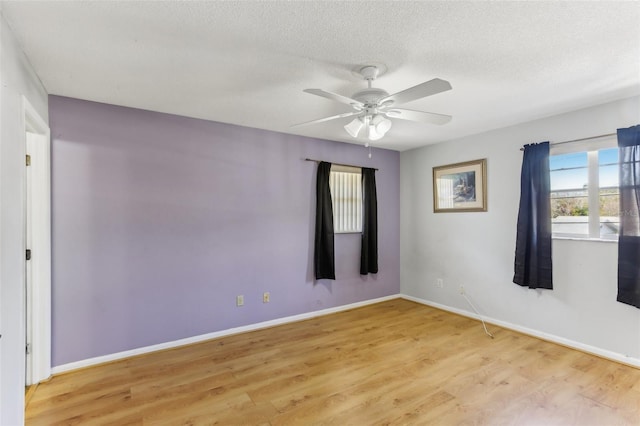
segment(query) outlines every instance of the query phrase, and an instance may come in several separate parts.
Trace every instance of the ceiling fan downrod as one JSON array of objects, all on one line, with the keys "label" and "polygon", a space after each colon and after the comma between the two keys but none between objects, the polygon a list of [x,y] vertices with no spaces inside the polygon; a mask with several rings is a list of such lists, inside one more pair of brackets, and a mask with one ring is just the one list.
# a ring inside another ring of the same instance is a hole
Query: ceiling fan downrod
[{"label": "ceiling fan downrod", "polygon": [[359,73],[367,82],[369,88],[373,87],[372,86],[372,81],[376,79],[379,74],[379,69],[375,66],[370,65],[360,68]]}]

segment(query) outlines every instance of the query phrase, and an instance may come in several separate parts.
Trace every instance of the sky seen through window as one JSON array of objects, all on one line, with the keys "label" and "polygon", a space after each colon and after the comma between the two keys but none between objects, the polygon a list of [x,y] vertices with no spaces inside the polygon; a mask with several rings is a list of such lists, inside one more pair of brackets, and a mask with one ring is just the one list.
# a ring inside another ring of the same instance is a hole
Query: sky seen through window
[{"label": "sky seen through window", "polygon": [[[551,191],[567,189],[583,189],[588,182],[587,155],[586,151],[573,153],[550,156],[551,184]],[[599,150],[598,160],[600,172],[599,177],[600,183],[599,187],[617,187],[619,180],[617,163],[618,161],[618,148]]]}]

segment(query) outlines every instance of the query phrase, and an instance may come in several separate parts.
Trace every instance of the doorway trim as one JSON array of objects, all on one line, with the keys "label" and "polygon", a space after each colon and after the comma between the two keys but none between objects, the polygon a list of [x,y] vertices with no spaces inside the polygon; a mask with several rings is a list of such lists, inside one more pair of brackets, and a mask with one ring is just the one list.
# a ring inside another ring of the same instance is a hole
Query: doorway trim
[{"label": "doorway trim", "polygon": [[[31,247],[26,247],[26,234],[24,238],[25,249],[30,248],[33,254],[31,262],[31,294],[25,296],[25,302],[30,305],[26,326],[30,328],[31,342],[26,342],[25,332],[25,347],[30,344],[30,356],[26,356],[26,370],[25,385],[35,384],[50,377],[51,373],[51,184],[50,163],[51,155],[49,126],[23,95],[24,138],[23,145],[31,157],[30,174],[30,191],[25,190],[25,200],[29,191],[31,195],[28,201],[31,207]],[[27,143],[27,132],[39,135],[33,143]],[[29,377],[32,383],[26,383]]]}]

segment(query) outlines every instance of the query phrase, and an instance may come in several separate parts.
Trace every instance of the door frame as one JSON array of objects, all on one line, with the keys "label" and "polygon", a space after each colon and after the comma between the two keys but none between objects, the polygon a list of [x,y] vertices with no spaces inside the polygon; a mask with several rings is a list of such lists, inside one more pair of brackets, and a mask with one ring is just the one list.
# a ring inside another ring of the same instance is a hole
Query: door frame
[{"label": "door frame", "polygon": [[[51,373],[51,184],[50,163],[51,157],[50,130],[48,125],[23,95],[24,138],[23,145],[31,156],[30,175],[30,191],[26,190],[26,170],[25,172],[25,202],[29,203],[31,210],[30,221],[31,247],[27,247],[26,234],[23,240],[24,249],[30,248],[32,252],[31,269],[31,293],[25,294],[25,314],[29,312],[26,327],[30,327],[30,333],[25,333],[25,347],[30,342],[31,354],[27,358],[25,350],[26,370],[25,385],[35,384],[50,377]],[[40,136],[32,143],[27,143],[27,132]],[[26,334],[30,334],[32,341],[26,342]],[[32,383],[27,383],[28,377]],[[26,198],[30,192],[30,199]],[[27,215],[24,211],[25,221]],[[30,309],[26,308],[29,303]]]}]

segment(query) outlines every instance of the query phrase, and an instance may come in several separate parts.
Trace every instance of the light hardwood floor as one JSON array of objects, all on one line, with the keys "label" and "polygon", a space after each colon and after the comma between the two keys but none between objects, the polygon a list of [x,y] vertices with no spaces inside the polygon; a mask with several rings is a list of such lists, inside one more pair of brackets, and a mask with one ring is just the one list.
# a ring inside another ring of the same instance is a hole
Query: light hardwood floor
[{"label": "light hardwood floor", "polygon": [[27,425],[79,424],[150,425],[214,424],[231,425],[370,425],[377,424],[493,425],[640,425],[640,370],[493,326],[489,327],[495,338],[485,336],[480,322],[400,299],[358,309],[133,358],[56,376],[37,387],[26,409]]}]

